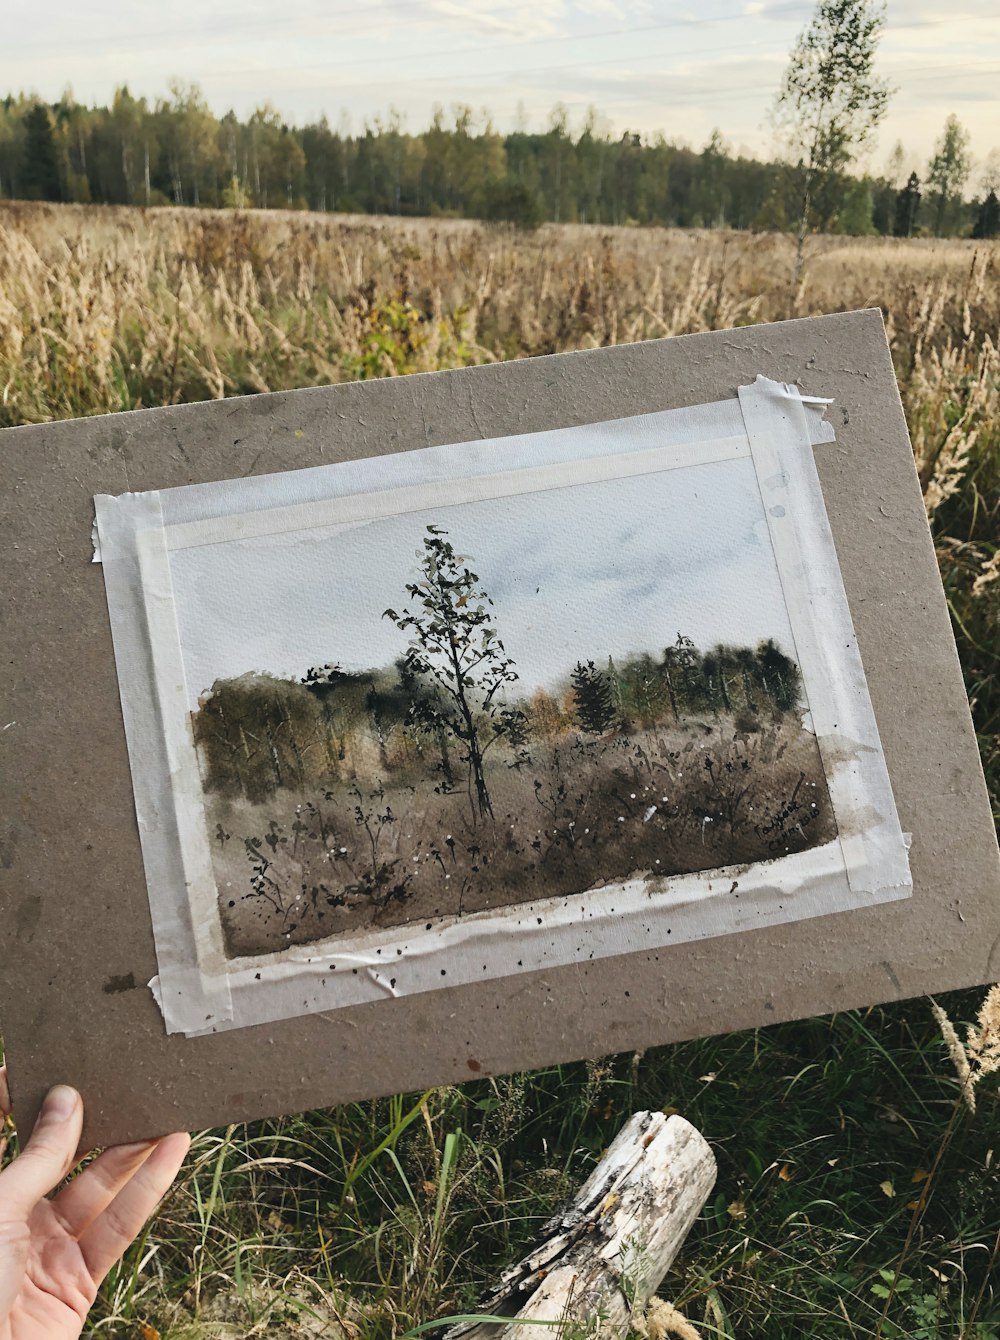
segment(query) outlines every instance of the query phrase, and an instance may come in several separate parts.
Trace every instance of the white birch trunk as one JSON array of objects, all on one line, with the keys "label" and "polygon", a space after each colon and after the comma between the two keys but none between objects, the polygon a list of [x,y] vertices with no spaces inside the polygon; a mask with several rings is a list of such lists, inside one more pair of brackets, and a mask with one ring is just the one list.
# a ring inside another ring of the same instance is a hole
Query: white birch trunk
[{"label": "white birch trunk", "polygon": [[590,1335],[626,1336],[632,1315],[639,1317],[674,1259],[715,1182],[716,1164],[710,1148],[698,1131],[681,1117],[641,1111],[629,1120],[569,1207],[547,1225],[545,1240],[502,1276],[480,1305],[482,1314],[511,1318],[508,1323],[467,1322],[448,1330],[445,1340],[556,1340],[563,1328],[519,1325],[519,1320],[582,1323]]}]

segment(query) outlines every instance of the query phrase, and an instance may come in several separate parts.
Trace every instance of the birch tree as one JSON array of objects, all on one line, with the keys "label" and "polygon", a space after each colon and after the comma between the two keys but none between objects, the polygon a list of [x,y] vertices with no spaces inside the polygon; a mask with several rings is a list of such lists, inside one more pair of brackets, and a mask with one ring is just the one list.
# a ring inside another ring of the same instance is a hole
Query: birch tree
[{"label": "birch tree", "polygon": [[962,192],[971,172],[971,160],[969,151],[970,135],[955,115],[951,113],[946,120],[945,125],[927,169],[926,180],[933,192],[935,201],[934,228],[935,236],[941,236],[948,215],[961,200]]},{"label": "birch tree", "polygon": [[870,143],[887,109],[892,90],[875,72],[875,56],[885,21],[884,6],[877,0],[819,0],[812,19],[799,36],[793,50],[776,100],[775,119],[797,161],[799,181],[799,216],[793,284],[797,288],[801,275],[805,242],[815,201],[825,187],[841,174]]}]

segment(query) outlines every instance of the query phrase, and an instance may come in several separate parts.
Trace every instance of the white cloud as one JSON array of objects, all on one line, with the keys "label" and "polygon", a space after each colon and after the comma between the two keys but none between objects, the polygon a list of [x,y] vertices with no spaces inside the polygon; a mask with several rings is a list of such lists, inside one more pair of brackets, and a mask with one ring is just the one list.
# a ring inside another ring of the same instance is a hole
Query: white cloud
[{"label": "white cloud", "polygon": [[499,12],[493,4],[457,3],[453,0],[429,0],[429,9],[452,26],[471,30],[476,33],[497,32],[524,39],[552,35],[556,31],[555,20],[564,8],[561,4],[556,5],[540,3],[537,7],[505,9]]},{"label": "white cloud", "polygon": [[[514,125],[518,100],[524,102],[531,124],[544,126],[554,102],[565,101],[579,114],[591,103],[612,123],[613,131],[664,132],[700,143],[716,124],[727,138],[765,154],[771,148],[763,121],[794,38],[812,11],[812,0],[701,0],[696,8],[687,0],[516,0],[504,6],[485,0],[291,0],[278,15],[269,0],[176,0],[170,11],[113,0],[92,0],[85,8],[65,0],[50,0],[18,25],[18,60],[6,78],[55,100],[68,83],[83,101],[107,101],[118,83],[155,100],[173,75],[200,83],[213,109],[247,113],[267,99],[296,123],[347,108],[356,126],[394,104],[414,129],[427,123],[434,103],[488,105],[502,130]],[[974,151],[982,157],[999,141],[995,92],[1000,59],[1000,15],[994,6],[962,0],[949,10],[938,0],[893,0],[878,64],[898,89],[879,140],[881,158],[897,137],[925,160],[948,112],[955,110],[972,131]]]}]

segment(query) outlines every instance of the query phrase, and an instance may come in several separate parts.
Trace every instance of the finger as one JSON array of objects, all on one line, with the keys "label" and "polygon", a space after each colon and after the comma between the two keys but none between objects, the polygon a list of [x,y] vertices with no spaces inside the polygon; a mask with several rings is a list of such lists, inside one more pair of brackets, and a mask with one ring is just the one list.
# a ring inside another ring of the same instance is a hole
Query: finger
[{"label": "finger", "polygon": [[0,1214],[7,1220],[26,1220],[34,1206],[64,1178],[74,1163],[82,1128],[83,1113],[81,1095],[67,1086],[59,1085],[49,1091],[33,1131],[23,1151],[0,1175]]},{"label": "finger", "polygon": [[52,1201],[52,1208],[65,1230],[71,1237],[78,1238],[95,1219],[105,1210],[148,1158],[156,1146],[155,1140],[108,1148],[85,1169],[69,1181]]},{"label": "finger", "polygon": [[99,1284],[141,1229],[173,1181],[189,1148],[190,1138],[186,1133],[168,1136],[157,1144],[147,1159],[101,1215],[93,1221],[79,1239],[81,1253],[95,1284]]}]

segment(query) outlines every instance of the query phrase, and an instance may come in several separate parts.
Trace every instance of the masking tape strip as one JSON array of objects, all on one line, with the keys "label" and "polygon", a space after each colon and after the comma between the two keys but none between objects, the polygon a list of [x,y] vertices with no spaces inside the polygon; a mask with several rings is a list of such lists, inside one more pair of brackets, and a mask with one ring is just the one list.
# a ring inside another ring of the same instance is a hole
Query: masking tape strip
[{"label": "masking tape strip", "polygon": [[761,377],[738,391],[766,519],[795,641],[795,649],[835,811],[850,885],[859,894],[911,888],[906,842],[901,831],[820,484],[803,409],[796,389]]},{"label": "masking tape strip", "polygon": [[[170,741],[178,729],[175,697],[171,698],[169,674],[178,674],[172,651],[179,648],[159,492],[127,495],[127,503],[100,495],[95,502],[136,810],[155,942],[160,989],[166,998],[161,1006],[172,1031],[191,1032],[232,1019],[231,997],[223,963],[220,926],[216,912],[212,927],[192,922],[190,891],[194,865],[202,869],[207,850],[203,812],[197,799],[199,821],[192,823],[191,773],[184,774],[170,750]],[[186,708],[179,726],[191,731]]]}]

